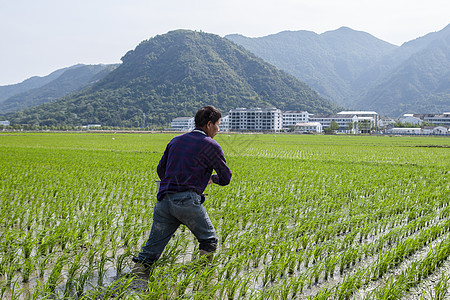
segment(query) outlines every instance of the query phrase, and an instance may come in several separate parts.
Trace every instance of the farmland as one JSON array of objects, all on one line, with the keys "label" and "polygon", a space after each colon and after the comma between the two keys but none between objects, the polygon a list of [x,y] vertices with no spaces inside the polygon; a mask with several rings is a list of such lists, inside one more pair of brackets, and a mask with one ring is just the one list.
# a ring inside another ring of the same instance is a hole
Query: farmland
[{"label": "farmland", "polygon": [[[151,226],[153,206],[156,200],[156,167],[167,143],[174,135],[166,134],[11,133],[1,133],[0,138],[0,298],[34,299],[55,298],[92,299],[118,293],[136,299],[429,299],[449,298],[450,214],[450,139],[443,137],[406,137],[263,135],[235,135],[219,134],[215,139],[221,144],[233,175],[231,185],[224,187],[208,186],[205,206],[219,236],[219,246],[211,266],[207,268],[196,266],[197,244],[192,234],[183,226],[178,229],[157,265],[149,282],[147,291],[132,291],[126,287],[131,283],[119,276],[129,270],[132,258],[146,240]],[[111,272],[120,279],[111,282],[107,275]]]}]

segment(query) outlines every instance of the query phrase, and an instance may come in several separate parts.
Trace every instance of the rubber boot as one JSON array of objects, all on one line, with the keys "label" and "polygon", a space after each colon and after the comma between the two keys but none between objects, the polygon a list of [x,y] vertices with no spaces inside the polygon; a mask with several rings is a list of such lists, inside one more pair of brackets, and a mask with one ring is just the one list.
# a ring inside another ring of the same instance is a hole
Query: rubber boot
[{"label": "rubber boot", "polygon": [[128,277],[136,277],[141,279],[148,280],[149,278],[152,266],[146,265],[140,262],[136,262],[135,266],[132,269],[128,275],[130,276]]},{"label": "rubber boot", "polygon": [[205,266],[211,264],[212,262],[213,256],[213,252],[209,252],[201,249],[199,251],[199,256],[201,260],[204,260],[204,264]]}]

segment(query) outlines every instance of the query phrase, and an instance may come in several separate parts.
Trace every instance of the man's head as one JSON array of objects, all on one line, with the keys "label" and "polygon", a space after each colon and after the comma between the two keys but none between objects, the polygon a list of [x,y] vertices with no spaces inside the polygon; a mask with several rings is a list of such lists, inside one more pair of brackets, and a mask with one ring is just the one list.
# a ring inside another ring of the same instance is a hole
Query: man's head
[{"label": "man's head", "polygon": [[221,119],[221,114],[219,110],[212,106],[205,106],[197,111],[195,118],[195,126],[203,129],[209,137],[213,138],[219,130],[219,127]]}]

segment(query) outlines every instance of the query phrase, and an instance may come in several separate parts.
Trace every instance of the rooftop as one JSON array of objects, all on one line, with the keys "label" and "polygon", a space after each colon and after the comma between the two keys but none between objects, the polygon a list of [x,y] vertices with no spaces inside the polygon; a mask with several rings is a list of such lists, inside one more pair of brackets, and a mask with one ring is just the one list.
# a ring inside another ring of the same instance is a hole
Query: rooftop
[{"label": "rooftop", "polygon": [[295,124],[297,125],[295,126],[319,126],[322,124],[318,122],[300,122]]},{"label": "rooftop", "polygon": [[309,113],[306,111],[283,111],[283,115],[285,113]]},{"label": "rooftop", "polygon": [[372,114],[378,115],[378,113],[374,111],[343,111],[336,114],[340,115],[342,114],[346,115],[351,114],[358,114],[356,115],[365,114],[370,114],[374,115]]}]

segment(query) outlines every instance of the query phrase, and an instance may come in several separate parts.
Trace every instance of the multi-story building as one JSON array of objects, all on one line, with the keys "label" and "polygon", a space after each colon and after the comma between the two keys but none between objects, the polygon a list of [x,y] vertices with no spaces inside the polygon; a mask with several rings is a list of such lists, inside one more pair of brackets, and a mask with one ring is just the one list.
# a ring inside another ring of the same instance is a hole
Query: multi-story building
[{"label": "multi-story building", "polygon": [[318,122],[300,122],[295,125],[295,132],[300,133],[321,133],[322,131],[322,124],[321,124]]},{"label": "multi-story building", "polygon": [[[171,123],[171,129],[179,131],[190,131],[194,129],[195,127],[195,118],[193,117],[180,117],[173,119]],[[228,115],[226,116],[221,118],[221,122],[219,127],[221,132],[222,131],[228,131],[229,129],[229,117]]]},{"label": "multi-story building", "polygon": [[361,120],[367,119],[368,120],[373,119],[372,123],[374,123],[374,126],[379,127],[380,118],[379,117],[378,113],[374,111],[342,111],[336,114],[341,115],[355,115]]},{"label": "multi-story building", "polygon": [[330,127],[332,122],[338,123],[339,127],[338,131],[348,133],[366,133],[370,132],[373,127],[377,126],[378,122],[378,118],[374,118],[373,116],[367,116],[367,114],[362,114],[358,115],[353,113],[351,114],[343,114],[343,111],[335,115],[314,115],[309,118],[309,122],[317,122],[321,123],[324,128]]},{"label": "multi-story building", "polygon": [[173,119],[171,124],[171,128],[178,131],[189,131],[194,129],[195,127],[194,117],[179,117],[174,119]]},{"label": "multi-story building", "polygon": [[422,129],[420,128],[392,128],[387,130],[387,133],[392,134],[405,134],[409,135],[416,134],[422,134]]},{"label": "multi-story building", "polygon": [[424,126],[420,128],[422,129],[422,133],[423,134],[442,135],[444,135],[449,134],[449,130],[447,127],[441,126]]},{"label": "multi-story building", "polygon": [[342,115],[335,114],[337,115],[316,115],[312,116],[309,118],[310,122],[316,122],[320,123],[323,127],[324,128],[330,127],[332,122],[336,122],[339,126],[339,130],[337,131],[343,132],[347,132],[356,133],[357,128],[356,123],[357,125],[359,118],[355,115]]},{"label": "multi-story building", "polygon": [[450,112],[445,112],[442,114],[414,114],[413,116],[422,120],[426,123],[431,124],[439,125],[443,126],[450,127]]},{"label": "multi-story building", "polygon": [[[220,131],[279,131],[282,129],[292,129],[299,123],[321,123],[320,129],[314,124],[313,132],[321,132],[323,128],[330,127],[331,122],[336,122],[339,126],[339,132],[356,133],[365,133],[370,132],[373,127],[379,126],[379,117],[377,113],[372,111],[344,111],[334,115],[315,115],[311,114],[306,111],[289,111],[281,112],[281,110],[276,108],[268,108],[264,109],[260,108],[238,108],[230,110],[229,114],[221,119]],[[194,118],[184,117],[180,117],[173,120],[171,127],[176,130],[185,131],[194,129]],[[297,131],[299,130],[297,125]]]},{"label": "multi-story building", "polygon": [[412,135],[446,135],[450,134],[450,132],[448,128],[443,126],[421,126],[423,127],[409,128],[391,128],[386,131],[386,133],[391,134]]},{"label": "multi-story building", "polygon": [[412,114],[404,114],[402,118],[400,118],[400,122],[403,123],[407,123],[411,124],[420,125],[423,123],[423,120],[417,117],[413,117],[415,116]]},{"label": "multi-story building", "polygon": [[230,124],[229,119],[230,121],[229,115],[227,115],[221,118],[221,122],[219,127],[220,131],[229,131],[229,126]]},{"label": "multi-story building", "polygon": [[380,118],[379,123],[379,127],[383,128],[386,127],[390,126],[394,127],[394,125],[396,122],[397,121],[391,118]]},{"label": "multi-story building", "polygon": [[308,122],[310,114],[306,111],[285,111],[283,112],[282,113],[282,128],[285,129],[290,129],[296,126],[297,123],[303,123]]},{"label": "multi-story building", "polygon": [[280,109],[274,108],[268,108],[264,109],[260,108],[238,108],[230,110],[229,115],[229,127],[231,131],[280,131],[282,128],[282,114]]}]

